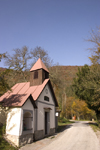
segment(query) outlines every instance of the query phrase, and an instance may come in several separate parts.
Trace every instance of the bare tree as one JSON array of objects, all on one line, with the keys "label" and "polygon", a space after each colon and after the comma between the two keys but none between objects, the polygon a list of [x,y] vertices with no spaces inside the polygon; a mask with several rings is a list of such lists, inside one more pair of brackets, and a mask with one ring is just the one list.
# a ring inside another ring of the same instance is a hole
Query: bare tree
[{"label": "bare tree", "polygon": [[32,66],[40,57],[41,59],[46,66],[48,68],[52,66],[53,60],[51,60],[49,56],[47,51],[40,47],[36,47],[36,48],[31,50],[31,58],[33,59]]},{"label": "bare tree", "polygon": [[25,46],[23,47],[21,48],[23,49],[18,49],[20,48],[12,50],[14,51],[14,54],[12,56],[8,54],[6,54],[5,61],[5,65],[8,66],[10,66],[8,67],[15,70],[15,72],[13,72],[15,75],[16,77],[16,73],[18,77],[18,74],[22,75],[25,82],[26,80],[26,73],[25,72],[27,69],[28,60],[31,58],[30,55],[28,48]]},{"label": "bare tree", "polygon": [[91,62],[93,65],[100,64],[100,26],[99,28],[98,26],[96,31],[92,30],[91,29],[90,37],[87,41],[91,42],[92,44],[93,42],[93,46],[94,44],[93,48],[89,48],[90,54],[91,52],[91,57],[88,58],[92,61]]},{"label": "bare tree", "polygon": [[6,54],[5,63],[6,66],[8,66],[13,69],[19,71],[23,71],[27,69],[27,62],[30,58],[28,49],[26,46],[22,47],[22,49],[18,49],[20,48],[12,50],[14,51],[14,54],[12,56],[8,54]]},{"label": "bare tree", "polygon": [[30,69],[37,60],[39,57],[43,61],[47,68],[51,67],[53,61],[52,61],[48,55],[48,52],[43,49],[40,47],[36,47],[35,49],[31,49],[31,50],[30,52],[27,46],[25,46],[20,49],[18,48],[13,50],[14,52],[15,53],[11,55],[7,53],[5,59],[5,65],[9,67],[9,68],[13,70],[12,71],[9,75],[10,75],[10,79],[9,80],[11,79],[13,82],[9,82],[11,83],[11,86],[18,82],[21,82],[28,81],[29,77],[28,78],[29,74],[29,73],[26,71]]},{"label": "bare tree", "polygon": [[1,60],[1,59],[6,57],[6,53],[1,54],[0,52],[0,62]]}]

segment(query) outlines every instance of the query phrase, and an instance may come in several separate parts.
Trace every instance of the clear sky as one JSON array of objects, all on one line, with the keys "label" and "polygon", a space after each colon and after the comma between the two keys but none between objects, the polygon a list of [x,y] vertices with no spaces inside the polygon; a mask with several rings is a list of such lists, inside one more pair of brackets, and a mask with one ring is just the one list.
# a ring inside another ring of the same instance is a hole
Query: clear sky
[{"label": "clear sky", "polygon": [[[8,53],[12,54],[12,50],[17,48],[21,48],[24,46],[28,46],[30,50],[32,48],[34,49],[37,45],[48,51],[50,57],[56,64],[57,62],[61,65],[78,65],[90,64],[88,57],[89,55],[87,48],[91,47],[91,43],[86,42],[84,39],[86,39],[90,36],[89,32],[93,29],[100,25],[100,0],[0,0],[0,53],[8,52]],[[0,67],[4,67],[3,61],[0,62]]]}]

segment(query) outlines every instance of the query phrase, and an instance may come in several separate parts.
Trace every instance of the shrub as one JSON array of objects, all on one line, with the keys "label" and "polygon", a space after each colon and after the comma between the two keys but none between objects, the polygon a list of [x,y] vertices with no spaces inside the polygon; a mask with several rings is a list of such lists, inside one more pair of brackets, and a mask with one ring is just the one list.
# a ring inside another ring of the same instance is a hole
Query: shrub
[{"label": "shrub", "polygon": [[2,134],[5,134],[6,128],[6,124],[4,124],[2,128]]},{"label": "shrub", "polygon": [[65,117],[61,117],[59,121],[61,123],[66,123],[68,121]]}]

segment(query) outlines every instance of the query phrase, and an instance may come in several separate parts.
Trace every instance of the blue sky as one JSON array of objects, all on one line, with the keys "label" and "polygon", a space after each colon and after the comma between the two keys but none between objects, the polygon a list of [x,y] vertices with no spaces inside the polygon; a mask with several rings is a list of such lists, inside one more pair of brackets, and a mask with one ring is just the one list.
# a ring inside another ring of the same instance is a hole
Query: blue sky
[{"label": "blue sky", "polygon": [[[36,46],[40,46],[47,51],[51,59],[53,59],[54,63],[58,63],[61,65],[78,65],[90,64],[88,57],[91,54],[86,50],[93,45],[85,41],[90,35],[91,28],[95,30],[97,26],[100,26],[100,0],[0,0],[0,53],[8,52],[8,53],[12,54],[12,50],[17,48],[21,48],[24,46],[28,46],[29,49],[33,48],[33,50]],[[4,63],[2,60],[0,63],[0,67],[4,67]]]}]

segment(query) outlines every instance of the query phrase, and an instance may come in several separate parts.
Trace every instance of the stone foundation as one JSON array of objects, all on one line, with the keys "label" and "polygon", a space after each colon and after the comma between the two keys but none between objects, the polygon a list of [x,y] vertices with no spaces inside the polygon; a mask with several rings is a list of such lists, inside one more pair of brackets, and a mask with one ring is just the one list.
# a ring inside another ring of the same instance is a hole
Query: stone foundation
[{"label": "stone foundation", "polygon": [[23,146],[23,145],[32,143],[34,139],[33,140],[34,134],[30,133],[30,134],[21,135],[19,138],[19,146]]},{"label": "stone foundation", "polygon": [[18,148],[19,144],[19,137],[15,135],[6,134],[6,138],[16,145]]},{"label": "stone foundation", "polygon": [[34,139],[37,140],[42,139],[44,136],[44,130],[38,130],[34,132]]},{"label": "stone foundation", "polygon": [[16,145],[18,147],[22,146],[26,144],[32,143],[34,139],[33,138],[34,135],[31,133],[30,134],[20,135],[22,136],[11,135],[7,134],[6,137],[6,138]]},{"label": "stone foundation", "polygon": [[[8,134],[7,133],[6,138],[16,145],[18,147],[23,146],[23,145],[31,143],[35,140],[39,140],[45,137],[45,134],[44,130],[38,130],[40,131],[35,131],[34,135],[33,133],[25,134],[24,134],[20,136],[12,135]],[[46,136],[53,135],[55,132],[55,128],[51,128],[49,134],[47,135]]]},{"label": "stone foundation", "polygon": [[51,135],[55,134],[55,128],[51,128],[50,131],[49,135]]},{"label": "stone foundation", "polygon": [[34,139],[37,140],[39,140],[45,137],[47,137],[51,135],[54,135],[55,133],[55,128],[51,128],[49,134],[45,135],[45,132],[46,131],[42,130],[35,131],[34,135]]}]

